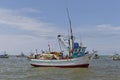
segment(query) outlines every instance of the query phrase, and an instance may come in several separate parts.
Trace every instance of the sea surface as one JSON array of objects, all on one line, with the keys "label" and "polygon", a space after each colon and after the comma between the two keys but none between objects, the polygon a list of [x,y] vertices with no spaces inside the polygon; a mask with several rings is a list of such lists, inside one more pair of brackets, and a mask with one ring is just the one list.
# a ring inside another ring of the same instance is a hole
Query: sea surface
[{"label": "sea surface", "polygon": [[30,61],[25,58],[10,57],[7,59],[0,58],[0,80],[120,80],[120,61],[114,61],[110,58],[112,57],[105,56],[101,56],[103,57],[100,57],[100,59],[93,59],[91,63],[90,64],[89,68],[52,68],[48,67],[46,68],[42,67],[42,68],[38,67],[36,68],[37,67],[32,67],[29,62]]}]

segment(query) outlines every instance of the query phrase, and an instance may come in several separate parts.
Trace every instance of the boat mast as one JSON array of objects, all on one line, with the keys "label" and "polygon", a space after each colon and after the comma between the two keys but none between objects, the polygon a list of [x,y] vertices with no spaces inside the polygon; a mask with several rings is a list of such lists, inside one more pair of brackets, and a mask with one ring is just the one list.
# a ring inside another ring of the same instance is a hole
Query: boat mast
[{"label": "boat mast", "polygon": [[[70,38],[71,39],[69,40],[68,38],[68,40],[70,49],[69,52],[69,56],[71,56],[73,52],[74,46],[74,45],[73,32],[72,33],[71,21],[69,11],[67,7],[66,11],[67,9],[68,20],[69,20],[70,32]],[[70,44],[70,40],[71,42],[71,47]]]}]

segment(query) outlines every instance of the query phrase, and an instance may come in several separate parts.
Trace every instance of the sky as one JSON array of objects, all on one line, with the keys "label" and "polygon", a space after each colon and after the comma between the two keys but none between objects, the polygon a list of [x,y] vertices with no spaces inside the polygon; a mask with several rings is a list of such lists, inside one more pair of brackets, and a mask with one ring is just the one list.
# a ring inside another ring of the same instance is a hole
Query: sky
[{"label": "sky", "polygon": [[48,50],[48,44],[50,44],[51,50],[54,51],[59,50],[59,46],[57,38],[58,33],[59,34],[66,35],[68,34],[69,24],[66,9],[67,7],[69,10],[70,16],[72,24],[73,33],[75,36],[75,40],[78,41],[82,42],[84,46],[86,46],[88,51],[97,50],[99,55],[111,55],[115,53],[113,52],[120,52],[120,4],[119,6],[120,0],[0,0],[0,54],[1,54],[5,51],[9,54],[14,54],[16,55],[21,53],[22,52],[26,54],[30,54],[30,52],[35,52],[36,48],[40,53],[42,49],[43,50]]}]

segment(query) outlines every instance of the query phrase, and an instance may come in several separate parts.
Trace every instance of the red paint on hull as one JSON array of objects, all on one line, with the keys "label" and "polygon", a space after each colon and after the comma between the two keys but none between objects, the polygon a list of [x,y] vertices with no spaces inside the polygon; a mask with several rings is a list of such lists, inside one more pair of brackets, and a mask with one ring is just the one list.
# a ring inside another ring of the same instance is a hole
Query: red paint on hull
[{"label": "red paint on hull", "polygon": [[84,64],[78,65],[74,65],[62,66],[52,66],[46,65],[48,66],[44,65],[41,65],[31,64],[32,66],[37,67],[54,67],[67,68],[80,68],[78,67],[84,68],[88,68],[89,64]]}]

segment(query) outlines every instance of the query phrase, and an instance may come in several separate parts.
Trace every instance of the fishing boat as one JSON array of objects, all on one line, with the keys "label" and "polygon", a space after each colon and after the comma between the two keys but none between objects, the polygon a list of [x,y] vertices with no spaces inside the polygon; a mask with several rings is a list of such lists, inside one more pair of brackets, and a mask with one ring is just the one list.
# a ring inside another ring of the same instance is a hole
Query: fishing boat
[{"label": "fishing boat", "polygon": [[97,54],[96,53],[93,59],[99,59],[99,55]]},{"label": "fishing boat", "polygon": [[[86,67],[86,68],[88,67],[90,62],[94,56],[96,52],[97,51],[93,51],[93,52],[94,53],[90,54],[86,52],[85,51],[86,47],[78,46],[79,45],[76,43],[74,43],[74,49],[71,56],[70,55],[70,54],[66,56],[63,56],[64,53],[62,52],[52,52],[39,54],[36,58],[32,59],[31,60],[31,65],[37,67],[62,67],[66,68],[69,67],[67,68],[76,67]],[[75,45],[77,44],[77,46]]]},{"label": "fishing boat", "polygon": [[0,54],[0,58],[8,58],[9,57],[8,54],[2,54],[1,56]]},{"label": "fishing boat", "polygon": [[41,54],[37,54],[34,59],[29,59],[31,60],[30,63],[32,66],[37,67],[54,67],[69,68],[74,68],[79,67],[88,68],[88,67],[90,63],[90,62],[93,58],[96,53],[97,52],[93,50],[90,54],[87,50],[86,52],[86,48],[88,47],[83,46],[82,43],[76,42],[75,43],[75,38],[72,31],[71,22],[69,15],[69,12],[68,15],[70,26],[69,33],[67,37],[63,35],[58,35],[57,38],[59,43],[60,49],[60,51],[51,51],[49,46],[49,50],[46,52],[42,52]]},{"label": "fishing boat", "polygon": [[35,56],[39,56],[36,54],[39,54],[37,49],[36,48],[35,52],[30,52],[30,55],[25,56],[28,58],[26,59],[35,59],[37,57]]},{"label": "fishing boat", "polygon": [[112,57],[113,60],[120,60],[120,55],[116,53],[116,55],[115,53]]},{"label": "fishing boat", "polygon": [[16,57],[26,57],[26,56],[22,51],[20,55],[16,55]]},{"label": "fishing boat", "polygon": [[2,55],[1,53],[0,58],[9,58],[9,56],[6,52],[5,50],[3,53],[2,51]]}]

